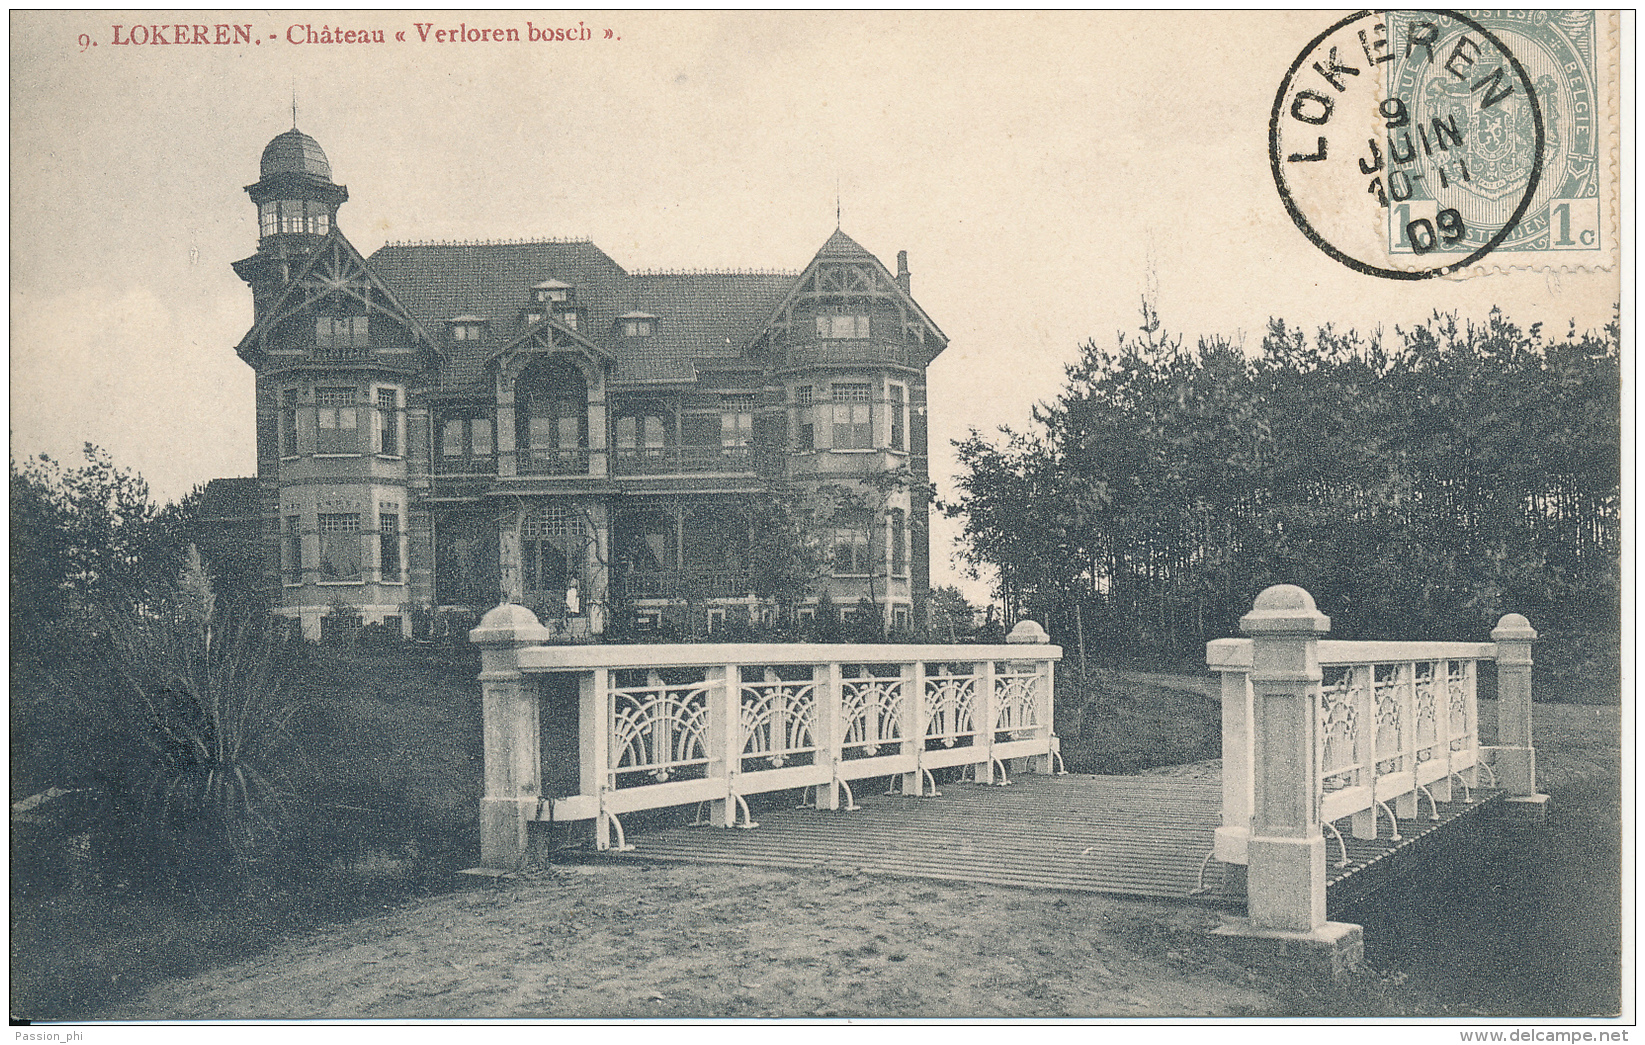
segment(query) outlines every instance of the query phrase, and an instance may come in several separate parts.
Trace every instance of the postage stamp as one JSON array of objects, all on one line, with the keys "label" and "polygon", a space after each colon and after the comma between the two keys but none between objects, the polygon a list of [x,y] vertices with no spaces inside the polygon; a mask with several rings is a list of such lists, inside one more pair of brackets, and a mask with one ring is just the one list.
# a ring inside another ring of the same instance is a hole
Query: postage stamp
[{"label": "postage stamp", "polygon": [[[1389,203],[1386,228],[1389,253],[1414,258],[1425,253],[1455,257],[1476,251],[1509,208],[1528,171],[1541,167],[1524,213],[1493,250],[1496,255],[1553,252],[1608,256],[1614,236],[1614,197],[1600,191],[1609,178],[1609,142],[1601,117],[1607,105],[1608,71],[1601,68],[1600,23],[1597,11],[1479,11],[1467,15],[1475,24],[1405,10],[1387,14],[1389,37],[1407,42],[1385,66],[1388,107],[1409,114],[1411,131],[1400,132],[1401,151],[1395,155],[1393,131],[1388,146],[1390,196],[1396,175],[1403,175],[1404,200]],[[1521,96],[1498,68],[1486,68],[1469,30],[1484,30],[1515,60],[1531,82]],[[1447,210],[1476,219],[1452,241],[1435,222]],[[1536,110],[1543,120],[1540,165],[1534,151]]]},{"label": "postage stamp", "polygon": [[1616,54],[1610,19],[1596,12],[1365,12],[1343,18],[1319,35],[1297,56],[1276,97],[1270,124],[1270,158],[1277,189],[1294,223],[1320,249],[1355,270],[1393,280],[1481,274],[1499,267],[1609,267],[1616,260],[1616,184],[1611,112]]}]

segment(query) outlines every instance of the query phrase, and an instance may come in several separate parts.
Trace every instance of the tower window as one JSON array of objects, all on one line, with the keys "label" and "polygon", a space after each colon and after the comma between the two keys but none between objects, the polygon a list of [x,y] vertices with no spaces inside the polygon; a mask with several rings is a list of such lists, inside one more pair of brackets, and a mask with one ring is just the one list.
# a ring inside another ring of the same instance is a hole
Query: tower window
[{"label": "tower window", "polygon": [[399,581],[402,577],[400,549],[400,527],[398,514],[393,512],[380,513],[379,552],[380,580],[385,581]]},{"label": "tower window", "polygon": [[399,454],[398,425],[398,400],[397,389],[381,388],[377,390],[377,402],[379,433],[379,453],[391,456]]},{"label": "tower window", "polygon": [[357,398],[358,390],[351,387],[323,388],[316,389],[317,411],[317,452],[323,454],[348,454],[360,452]]},{"label": "tower window", "polygon": [[832,448],[836,450],[860,450],[872,448],[871,384],[851,382],[832,384],[833,415]]},{"label": "tower window", "polygon": [[361,579],[361,522],[359,513],[332,514],[322,513],[319,517],[320,545],[320,572],[324,581],[357,581]]},{"label": "tower window", "polygon": [[906,451],[906,392],[904,386],[891,383],[888,387],[889,394],[890,448],[895,451]]},{"label": "tower window", "polygon": [[283,390],[280,418],[280,453],[284,458],[298,455],[298,406],[299,390],[292,388]]},{"label": "tower window", "polygon": [[282,233],[301,233],[324,235],[329,231],[330,213],[326,205],[317,201],[293,200],[270,200],[262,203],[259,208],[260,234],[266,236]]}]

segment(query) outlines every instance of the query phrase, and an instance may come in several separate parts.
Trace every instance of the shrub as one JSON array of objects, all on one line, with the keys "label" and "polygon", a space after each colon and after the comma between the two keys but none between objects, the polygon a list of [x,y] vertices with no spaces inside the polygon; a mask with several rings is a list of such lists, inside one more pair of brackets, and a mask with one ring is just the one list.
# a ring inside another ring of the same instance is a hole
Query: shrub
[{"label": "shrub", "polygon": [[202,855],[228,854],[240,862],[257,856],[279,833],[291,791],[278,766],[289,739],[290,708],[272,663],[277,631],[267,616],[217,603],[199,553],[193,548],[178,591],[157,599],[122,603],[102,610],[96,657],[120,743],[129,749],[121,790],[136,800],[140,832],[166,842],[206,847]]}]

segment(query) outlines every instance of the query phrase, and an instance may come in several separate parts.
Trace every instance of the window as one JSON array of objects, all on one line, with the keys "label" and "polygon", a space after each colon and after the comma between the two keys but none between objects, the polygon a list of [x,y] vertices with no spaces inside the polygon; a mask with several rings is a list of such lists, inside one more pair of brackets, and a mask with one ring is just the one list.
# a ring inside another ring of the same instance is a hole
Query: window
[{"label": "window", "polygon": [[753,415],[753,395],[721,395],[721,448],[728,451],[741,450],[749,446],[752,441]]},{"label": "window", "polygon": [[572,330],[578,330],[579,315],[576,310],[555,311],[554,318],[567,327]]},{"label": "window", "polygon": [[906,577],[908,572],[908,560],[906,514],[902,509],[894,509],[890,512],[891,574],[897,577]]},{"label": "window", "polygon": [[862,530],[854,528],[840,528],[835,531],[833,546],[833,572],[835,576],[866,575],[870,573],[869,558],[869,543],[868,534]]},{"label": "window", "polygon": [[303,233],[323,235],[329,231],[330,212],[325,204],[317,201],[289,200],[276,200],[263,202],[259,207],[260,235],[265,236],[281,233]]},{"label": "window", "polygon": [[890,420],[890,448],[895,451],[906,451],[906,392],[904,386],[896,384],[889,384],[888,389]]},{"label": "window", "polygon": [[867,383],[834,383],[832,387],[833,413],[833,431],[832,448],[836,450],[854,450],[871,449],[873,445],[870,401],[871,385]]},{"label": "window", "polygon": [[398,425],[398,393],[396,389],[380,388],[377,392],[377,405],[379,434],[378,443],[378,452],[385,455],[393,456],[399,454]]},{"label": "window", "polygon": [[530,448],[534,450],[559,449],[575,449],[583,446],[582,430],[586,422],[586,404],[579,400],[540,395],[535,395],[530,398],[528,430]]},{"label": "window", "polygon": [[719,634],[725,630],[726,622],[726,611],[724,607],[709,607],[706,612],[707,630],[709,634]]},{"label": "window", "polygon": [[320,545],[320,573],[323,581],[344,582],[361,580],[361,516],[357,513],[330,514],[322,513],[319,517]]},{"label": "window", "polygon": [[900,604],[893,604],[891,618],[892,627],[899,631],[907,630],[910,626],[910,607]]},{"label": "window", "polygon": [[480,341],[483,336],[483,324],[476,322],[451,323],[451,337],[453,341]]},{"label": "window", "polygon": [[399,515],[394,512],[385,512],[380,515],[379,550],[380,580],[387,582],[396,582],[402,580],[400,548],[400,534]]},{"label": "window", "polygon": [[300,516],[286,516],[282,543],[282,567],[285,584],[293,585],[301,584],[303,572],[301,542]]},{"label": "window", "polygon": [[282,399],[280,421],[280,453],[284,458],[298,455],[298,411],[299,389],[284,389],[282,393]]},{"label": "window", "polygon": [[817,337],[831,339],[864,339],[869,337],[869,317],[865,314],[830,314],[819,314],[816,318]]},{"label": "window", "polygon": [[318,316],[316,320],[316,347],[321,348],[336,349],[369,347],[369,325],[367,316]]},{"label": "window", "polygon": [[815,431],[813,409],[813,386],[801,386],[796,389],[795,398],[796,406],[794,440],[794,449],[807,451],[815,448]]},{"label": "window", "polygon": [[360,452],[358,409],[356,405],[357,389],[352,387],[323,387],[316,390],[317,412],[317,437],[316,452],[323,454],[348,454]]},{"label": "window", "polygon": [[584,547],[584,527],[582,518],[574,509],[563,505],[547,505],[526,515],[521,529],[524,590],[534,593],[543,593],[562,600],[575,573],[575,564]]},{"label": "window", "polygon": [[572,288],[568,285],[556,280],[549,280],[534,287],[532,300],[536,302],[551,302],[560,303],[570,301],[572,296]]},{"label": "window", "polygon": [[442,458],[449,463],[468,461],[484,461],[488,463],[493,454],[494,446],[492,420],[487,416],[447,416],[442,423],[440,443]]},{"label": "window", "polygon": [[656,328],[656,321],[654,317],[644,318],[624,318],[621,322],[622,336],[627,337],[648,337],[654,335]]}]

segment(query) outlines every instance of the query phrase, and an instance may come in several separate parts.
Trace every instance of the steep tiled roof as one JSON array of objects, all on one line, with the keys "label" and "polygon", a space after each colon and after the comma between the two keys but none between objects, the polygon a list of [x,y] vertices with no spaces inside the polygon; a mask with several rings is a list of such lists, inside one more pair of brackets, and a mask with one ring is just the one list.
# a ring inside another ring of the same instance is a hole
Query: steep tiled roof
[{"label": "steep tiled roof", "polygon": [[819,259],[836,260],[876,260],[872,254],[858,244],[841,230],[837,228],[816,255]]},{"label": "steep tiled roof", "polygon": [[[452,390],[475,385],[483,375],[486,360],[520,333],[520,314],[531,302],[531,289],[553,279],[574,287],[575,305],[584,310],[579,332],[617,358],[616,383],[689,382],[696,378],[695,360],[737,358],[760,329],[765,316],[795,281],[794,274],[724,273],[629,274],[589,241],[447,244],[389,244],[373,254],[367,263],[416,317],[433,332],[443,332],[445,322],[455,315],[473,315],[491,321],[485,340],[449,343],[440,386]],[[624,339],[614,327],[616,318],[635,310],[660,317],[654,336]]]}]

